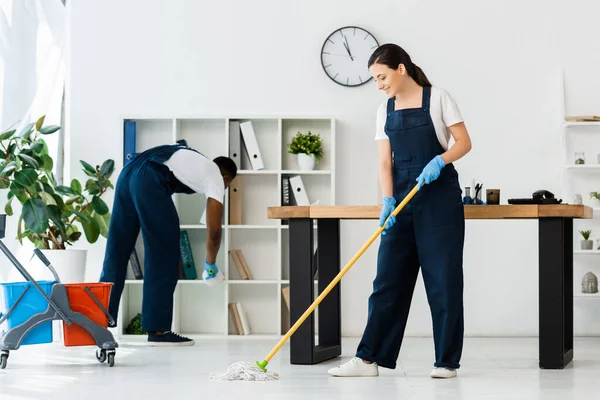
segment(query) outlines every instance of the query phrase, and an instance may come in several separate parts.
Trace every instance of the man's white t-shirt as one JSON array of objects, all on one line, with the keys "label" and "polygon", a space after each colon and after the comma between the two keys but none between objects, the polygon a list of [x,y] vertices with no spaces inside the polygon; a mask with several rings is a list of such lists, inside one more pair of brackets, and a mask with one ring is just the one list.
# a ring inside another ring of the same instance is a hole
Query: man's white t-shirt
[{"label": "man's white t-shirt", "polygon": [[[444,150],[448,150],[448,146],[451,136],[448,127],[463,121],[459,108],[456,102],[446,90],[434,86],[431,87],[430,106],[430,113],[435,129],[439,141]],[[384,130],[387,116],[387,99],[377,108],[376,129],[375,140],[384,140],[389,139]]]},{"label": "man's white t-shirt", "polygon": [[164,164],[171,170],[177,179],[197,193],[203,194],[208,198],[212,198],[223,204],[224,200],[224,182],[218,166],[211,160],[193,150],[185,149],[180,149],[173,154]]}]

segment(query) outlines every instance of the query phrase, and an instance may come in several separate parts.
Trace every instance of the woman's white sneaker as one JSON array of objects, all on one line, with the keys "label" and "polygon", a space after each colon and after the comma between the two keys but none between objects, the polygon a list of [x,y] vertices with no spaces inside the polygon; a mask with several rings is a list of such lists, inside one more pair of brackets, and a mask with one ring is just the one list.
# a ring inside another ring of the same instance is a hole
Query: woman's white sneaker
[{"label": "woman's white sneaker", "polygon": [[366,364],[361,358],[354,357],[349,361],[337,367],[331,369],[327,372],[333,376],[348,377],[359,377],[378,376],[378,367],[376,363]]},{"label": "woman's white sneaker", "polygon": [[453,378],[457,376],[457,374],[456,369],[445,368],[441,367],[434,367],[430,375],[433,378]]}]

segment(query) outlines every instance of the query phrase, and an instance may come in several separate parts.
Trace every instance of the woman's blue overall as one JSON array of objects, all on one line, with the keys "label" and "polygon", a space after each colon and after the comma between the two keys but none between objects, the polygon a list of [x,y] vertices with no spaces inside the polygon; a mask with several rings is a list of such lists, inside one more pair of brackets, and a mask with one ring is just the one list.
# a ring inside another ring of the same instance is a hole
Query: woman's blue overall
[{"label": "woman's blue overall", "polygon": [[144,276],[142,310],[142,328],[147,331],[170,331],[172,326],[173,296],[179,276],[179,262],[180,258],[179,237],[180,228],[178,214],[172,199],[173,193],[195,193],[190,188],[180,182],[164,164],[177,150],[191,149],[179,144],[157,146],[137,155],[124,167],[116,183],[114,203],[109,228],[103,268],[100,282],[114,282],[110,297],[109,312],[116,321],[130,256],[134,248],[141,227],[144,244]]},{"label": "woman's blue overall", "polygon": [[[435,367],[459,368],[463,342],[463,251],[465,224],[461,192],[457,172],[451,163],[442,168],[439,178],[428,184],[424,184],[397,216],[396,223],[381,236],[376,277],[373,283],[373,292],[369,299],[369,308],[367,325],[355,356],[387,368],[395,368],[404,334],[419,267],[421,269],[432,316],[435,347]],[[430,160],[445,152],[438,140],[430,114],[430,87],[423,87],[422,107],[398,110],[394,110],[394,98],[388,100],[385,132],[389,139],[393,155],[393,193],[397,203],[401,202],[414,186],[417,178]]]}]

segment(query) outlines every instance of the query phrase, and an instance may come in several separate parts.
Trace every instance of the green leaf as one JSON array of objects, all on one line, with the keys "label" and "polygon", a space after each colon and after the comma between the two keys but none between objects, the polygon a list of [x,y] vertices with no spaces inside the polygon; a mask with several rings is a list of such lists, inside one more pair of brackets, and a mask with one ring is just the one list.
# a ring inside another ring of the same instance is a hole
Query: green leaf
[{"label": "green leaf", "polygon": [[12,204],[12,199],[8,201],[5,206],[5,212],[8,216],[12,216],[13,214]]},{"label": "green leaf", "polygon": [[31,150],[36,153],[39,154],[41,154],[44,148],[44,143],[43,143],[39,141],[35,141],[31,146]]},{"label": "green leaf", "polygon": [[0,134],[0,141],[3,141],[10,138],[16,131],[16,129],[12,129],[14,130],[7,131]]},{"label": "green leaf", "polygon": [[62,198],[57,194],[51,194],[55,201],[57,206],[61,211],[65,209],[65,204]]},{"label": "green leaf", "polygon": [[5,159],[6,157],[6,153],[2,150],[0,150],[0,157],[1,159]]},{"label": "green leaf", "polygon": [[81,183],[76,179],[72,179],[70,187],[78,194],[81,194],[82,188]]},{"label": "green leaf", "polygon": [[23,205],[22,215],[25,222],[25,226],[34,233],[42,233],[48,228],[49,214],[46,206],[42,200],[38,198],[28,199]]},{"label": "green leaf", "polygon": [[37,130],[39,131],[42,127],[46,116],[44,115],[45,116],[41,116],[37,121],[35,125]]},{"label": "green leaf", "polygon": [[76,197],[72,197],[68,199],[67,200],[66,202],[65,200],[65,205],[69,205],[73,204],[73,203],[81,198],[81,196],[74,196]]},{"label": "green leaf", "polygon": [[104,162],[100,168],[100,173],[101,177],[106,179],[106,178],[110,177],[110,176],[114,170],[114,160],[110,159]]},{"label": "green leaf", "polygon": [[8,174],[14,170],[16,169],[17,165],[15,161],[10,161],[10,162],[6,164],[1,172],[2,175]]},{"label": "green leaf", "polygon": [[30,168],[27,168],[16,172],[14,177],[15,181],[16,181],[23,186],[27,186],[28,187],[37,183],[37,175],[36,171]]},{"label": "green leaf", "polygon": [[69,237],[69,241],[70,240],[73,242],[77,241],[81,236],[82,234],[82,232],[76,231],[77,232],[73,232]]},{"label": "green leaf", "polygon": [[82,165],[85,173],[89,176],[96,177],[97,175],[96,170],[93,166],[88,163],[84,161],[80,160],[80,162]]},{"label": "green leaf", "polygon": [[80,219],[80,221],[87,239],[91,243],[95,243],[99,237],[100,229],[98,224],[95,219],[78,211],[73,211]]},{"label": "green leaf", "polygon": [[43,184],[42,182],[43,190],[44,191],[50,194],[54,194],[54,190],[48,183],[44,182]]},{"label": "green leaf", "polygon": [[53,160],[49,155],[45,154],[43,154],[41,158],[42,158],[43,166],[42,168],[48,171],[52,171],[53,167]]},{"label": "green leaf", "polygon": [[[7,189],[9,187],[10,183],[10,181],[9,180],[0,178],[0,189]],[[9,194],[11,193],[10,191]]]},{"label": "green leaf", "polygon": [[79,196],[79,194],[74,191],[74,190],[67,186],[61,185],[60,185],[55,188],[55,190],[56,192],[62,195],[67,196]]},{"label": "green leaf", "polygon": [[48,126],[41,129],[39,131],[41,134],[48,135],[53,133],[57,131],[62,128],[60,126],[52,125],[50,126]]},{"label": "green leaf", "polygon": [[9,189],[12,192],[17,196],[26,194],[25,193],[24,188],[24,186],[15,181],[14,181],[10,184]]},{"label": "green leaf", "polygon": [[24,162],[28,164],[34,168],[37,169],[40,167],[37,161],[32,157],[28,155],[24,154],[19,154],[19,156],[18,157]]},{"label": "green leaf", "polygon": [[92,201],[92,205],[95,212],[101,215],[102,215],[106,214],[109,210],[109,209],[105,202],[97,196],[93,196]]},{"label": "green leaf", "polygon": [[33,131],[33,129],[35,125],[35,123],[30,123],[24,127],[21,131],[19,136],[23,138],[24,137],[28,137]]},{"label": "green leaf", "polygon": [[57,204],[53,196],[50,194],[46,192],[43,191],[39,193],[41,197],[45,204],[49,206],[52,205],[56,206]]},{"label": "green leaf", "polygon": [[62,211],[55,205],[49,205],[48,207],[48,211],[49,217],[50,219],[59,230],[63,238],[67,238],[66,227],[61,217]]},{"label": "green leaf", "polygon": [[99,227],[99,231],[100,235],[106,238],[107,238],[108,234],[108,230],[111,216],[109,212],[103,215],[97,214],[99,213],[95,213],[91,216],[95,219]]}]

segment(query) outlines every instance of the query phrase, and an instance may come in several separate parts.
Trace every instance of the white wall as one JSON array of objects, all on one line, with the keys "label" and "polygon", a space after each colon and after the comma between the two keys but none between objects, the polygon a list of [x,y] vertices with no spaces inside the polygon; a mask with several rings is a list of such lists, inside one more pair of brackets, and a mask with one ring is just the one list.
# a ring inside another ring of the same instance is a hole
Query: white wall
[{"label": "white wall", "polygon": [[[501,188],[502,203],[509,197],[525,197],[543,187],[562,197],[558,70],[564,66],[567,87],[569,113],[600,113],[600,98],[595,95],[600,86],[595,17],[600,10],[600,3],[573,0],[563,7],[541,0],[525,2],[513,0],[492,3],[473,0],[447,1],[300,1],[257,0],[253,1],[142,0],[70,2],[70,65],[68,90],[71,173],[80,176],[78,159],[98,163],[111,156],[120,168],[122,131],[119,117],[124,114],[168,116],[187,114],[255,114],[323,113],[338,118],[337,204],[375,204],[378,200],[376,144],[373,140],[376,107],[384,98],[372,83],[356,89],[344,89],[328,79],[320,67],[319,52],[326,35],[340,26],[355,24],[370,30],[380,42],[395,42],[405,47],[434,84],[448,89],[458,101],[473,139],[473,152],[457,163],[463,187],[475,178],[487,188]],[[468,221],[465,255],[466,334],[471,335],[537,335],[537,221]],[[363,256],[343,280],[343,334],[361,335],[366,318],[367,302],[375,269],[377,242]],[[358,222],[343,222],[342,257],[346,263],[373,232],[376,221]],[[422,283],[419,279],[406,334],[431,335],[431,321]],[[575,327],[577,334],[600,334],[600,300],[577,300]],[[102,243],[89,254],[90,279],[97,279],[102,262]]]}]

